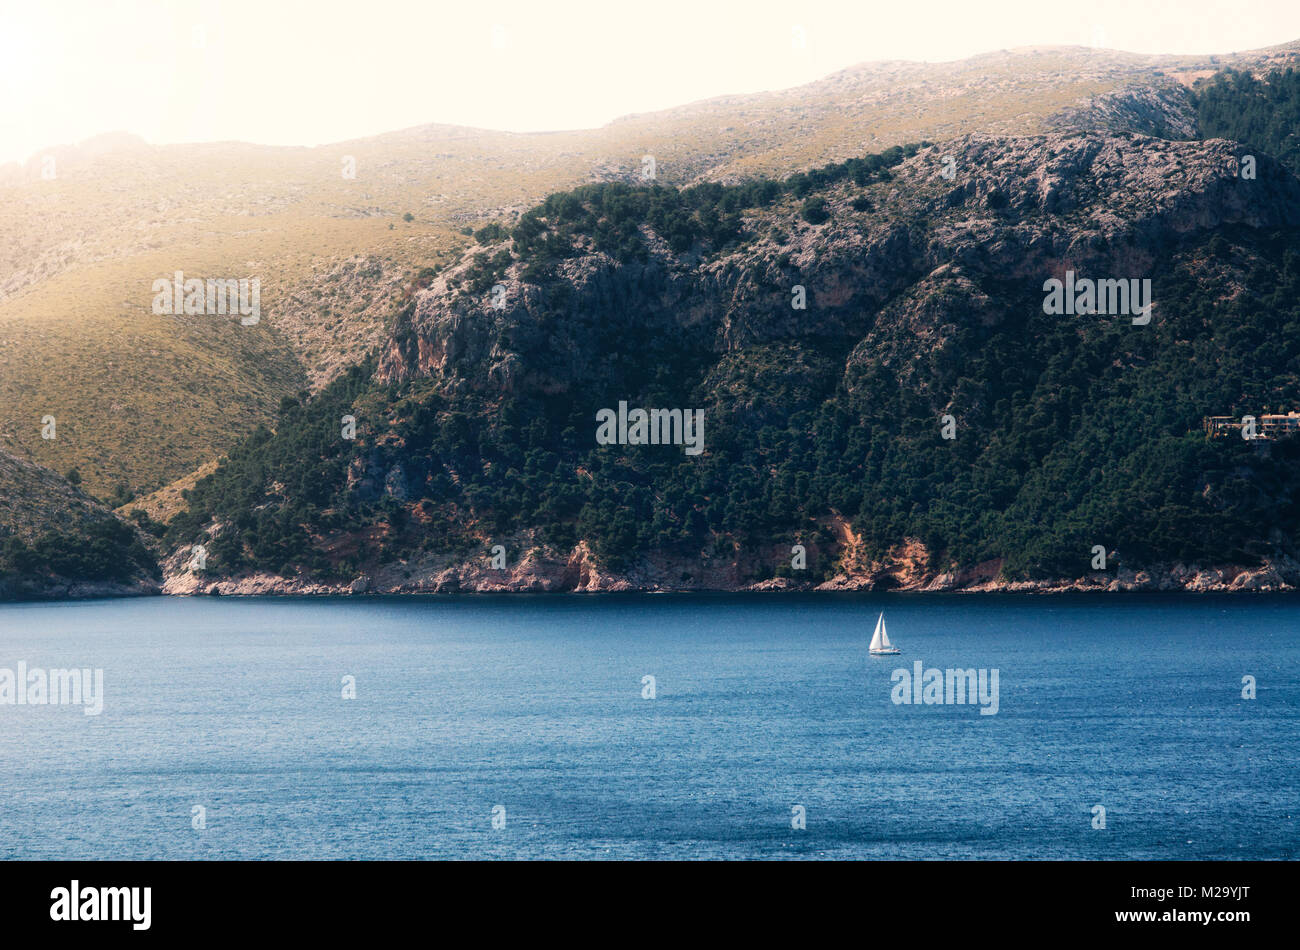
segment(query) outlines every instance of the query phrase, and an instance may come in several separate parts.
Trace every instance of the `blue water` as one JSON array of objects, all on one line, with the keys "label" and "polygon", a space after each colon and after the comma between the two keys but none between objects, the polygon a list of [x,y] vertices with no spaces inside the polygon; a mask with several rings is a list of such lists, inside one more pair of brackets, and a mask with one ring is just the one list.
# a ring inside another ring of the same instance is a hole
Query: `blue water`
[{"label": "blue water", "polygon": [[[501,598],[328,599],[154,599],[0,606],[0,667],[102,667],[105,710],[90,718],[78,707],[0,705],[0,858],[1295,858],[1300,840],[1300,598],[1113,597],[703,596],[596,597],[519,595]],[[929,666],[999,669],[999,712],[983,717],[976,705],[894,705],[889,674],[919,659]],[[881,606],[903,656],[871,660],[864,649]],[[356,699],[341,698],[343,675],[356,676]],[[1257,699],[1243,700],[1241,679],[1256,676]],[[805,806],[807,828],[791,828],[793,805]],[[1106,829],[1092,828],[1095,804],[1106,807]],[[641,697],[645,675],[656,677],[656,699]],[[191,827],[195,805],[206,808],[206,829]],[[493,828],[493,807],[504,806],[505,827]]]}]

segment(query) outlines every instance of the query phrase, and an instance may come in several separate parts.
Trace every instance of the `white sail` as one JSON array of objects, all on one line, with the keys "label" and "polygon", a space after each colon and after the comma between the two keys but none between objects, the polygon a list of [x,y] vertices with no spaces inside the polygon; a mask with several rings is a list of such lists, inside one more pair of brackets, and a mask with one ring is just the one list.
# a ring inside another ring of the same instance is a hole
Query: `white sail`
[{"label": "white sail", "polygon": [[883,613],[881,613],[876,626],[874,634],[869,647],[870,650],[876,650],[880,649],[883,643],[888,645],[888,639],[881,640],[884,634]]},{"label": "white sail", "polygon": [[888,637],[887,630],[883,622],[883,614],[881,615],[880,638],[880,642],[879,646],[886,649],[892,648],[892,644]]}]

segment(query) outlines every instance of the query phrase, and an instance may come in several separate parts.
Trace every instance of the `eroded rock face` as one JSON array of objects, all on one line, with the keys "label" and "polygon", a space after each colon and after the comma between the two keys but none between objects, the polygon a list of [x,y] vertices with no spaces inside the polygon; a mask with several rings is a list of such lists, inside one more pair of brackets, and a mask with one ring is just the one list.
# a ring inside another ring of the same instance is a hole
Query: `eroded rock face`
[{"label": "eroded rock face", "polygon": [[[871,342],[909,322],[940,334],[946,307],[951,319],[998,320],[972,287],[972,279],[1024,280],[1031,289],[1067,270],[1108,275],[1141,275],[1175,243],[1230,225],[1270,227],[1300,225],[1300,182],[1263,156],[1256,156],[1256,179],[1238,177],[1243,148],[1223,140],[1184,143],[1128,133],[1066,133],[1029,137],[968,136],[923,150],[896,169],[892,180],[868,187],[872,210],[855,211],[851,200],[863,190],[845,184],[827,191],[830,222],[813,227],[793,209],[757,212],[749,220],[750,232],[759,236],[737,251],[710,260],[672,253],[662,241],[650,241],[648,260],[627,264],[593,251],[565,261],[559,271],[570,293],[558,308],[537,285],[524,282],[518,262],[502,275],[506,306],[494,308],[490,295],[450,290],[448,281],[467,272],[468,259],[421,294],[412,313],[398,322],[384,348],[377,376],[384,383],[426,376],[445,380],[452,391],[528,387],[560,393],[595,375],[598,352],[582,344],[586,332],[635,319],[641,328],[663,334],[697,333],[718,355],[757,343],[816,338]],[[800,312],[791,308],[791,287],[802,285],[816,302]],[[952,181],[939,174],[947,157],[954,161]],[[545,365],[529,357],[548,342]],[[554,340],[555,325],[567,336]]]},{"label": "eroded rock face", "polygon": [[[717,559],[703,564],[697,559],[648,557],[623,574],[604,570],[595,563],[585,542],[566,553],[542,546],[526,550],[518,562],[501,571],[489,567],[483,558],[460,561],[444,558],[399,562],[359,576],[351,581],[332,584],[260,573],[231,578],[208,578],[188,572],[182,564],[170,565],[163,593],[175,595],[365,595],[406,593],[611,592],[724,591],[807,591],[1034,592],[1038,593],[1164,591],[1217,592],[1294,590],[1300,586],[1300,564],[1284,558],[1255,567],[1239,565],[1198,566],[1177,564],[1139,571],[1124,568],[1073,578],[1005,580],[998,560],[940,573],[906,560],[887,559],[867,567],[842,572],[819,584],[796,576],[752,580],[753,559]],[[154,592],[82,585],[68,591],[67,596],[101,596]]]},{"label": "eroded rock face", "polygon": [[1197,115],[1188,87],[1178,82],[1165,81],[1133,86],[1090,98],[1085,102],[1064,108],[1048,118],[1045,123],[1049,128],[1058,129],[1125,131],[1174,139],[1191,139],[1197,134]]}]

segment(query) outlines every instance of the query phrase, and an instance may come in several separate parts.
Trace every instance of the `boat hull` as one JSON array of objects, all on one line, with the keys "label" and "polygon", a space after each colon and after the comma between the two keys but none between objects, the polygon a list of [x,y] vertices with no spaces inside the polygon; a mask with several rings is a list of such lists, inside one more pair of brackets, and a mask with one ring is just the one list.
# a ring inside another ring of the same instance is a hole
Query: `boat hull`
[{"label": "boat hull", "polygon": [[901,650],[895,648],[891,649],[873,649],[869,650],[870,655],[876,656],[897,655],[901,654]]}]

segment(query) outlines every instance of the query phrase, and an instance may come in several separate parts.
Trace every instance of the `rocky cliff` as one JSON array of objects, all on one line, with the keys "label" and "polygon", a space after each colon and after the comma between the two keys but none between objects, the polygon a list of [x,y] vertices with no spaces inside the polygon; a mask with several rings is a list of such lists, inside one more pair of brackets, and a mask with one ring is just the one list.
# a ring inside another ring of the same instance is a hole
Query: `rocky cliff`
[{"label": "rocky cliff", "polygon": [[[517,262],[499,273],[500,295],[451,290],[474,264],[471,257],[439,278],[395,329],[383,351],[377,378],[390,383],[431,376],[473,388],[528,386],[553,390],[598,377],[599,349],[567,346],[561,362],[534,357],[548,321],[590,329],[591,313],[634,312],[637,325],[662,333],[701,331],[717,355],[757,344],[806,338],[859,338],[871,344],[890,327],[920,333],[957,307],[963,320],[989,303],[962,274],[1037,285],[1068,270],[1103,275],[1149,274],[1152,263],[1180,243],[1228,227],[1291,227],[1300,221],[1300,182],[1265,156],[1256,156],[1256,178],[1239,177],[1244,148],[1225,141],[1181,142],[1141,135],[1068,132],[1017,138],[970,136],[923,150],[900,166],[891,180],[862,189],[846,183],[827,192],[828,222],[810,225],[795,204],[756,215],[746,246],[704,260],[696,253],[676,254],[651,234],[645,259],[628,263],[586,247],[563,262],[560,276],[571,290],[560,319],[546,288],[524,279],[525,262]],[[806,312],[791,309],[791,289],[803,285],[813,303]],[[899,313],[894,320],[876,319],[890,302]],[[951,180],[942,174],[950,157]]]},{"label": "rocky cliff", "polygon": [[[200,485],[172,540],[213,541],[216,562],[203,577],[172,566],[166,588],[175,592],[859,588],[926,589],[1274,589],[1296,585],[1296,446],[1211,445],[1199,432],[1199,417],[1300,399],[1295,227],[1300,221],[1300,181],[1274,161],[1228,141],[1185,142],[1123,132],[1062,132],[1026,137],[967,136],[900,157],[834,166],[767,187],[671,189],[605,185],[557,195],[434,279],[396,319],[370,379],[293,411],[277,430]],[[704,452],[694,459],[674,446],[599,443],[596,413],[620,404],[698,409],[707,421]],[[1147,312],[1047,312],[1047,281],[1079,279],[1153,286]],[[341,442],[332,433],[345,411],[358,421],[356,439]]]}]

